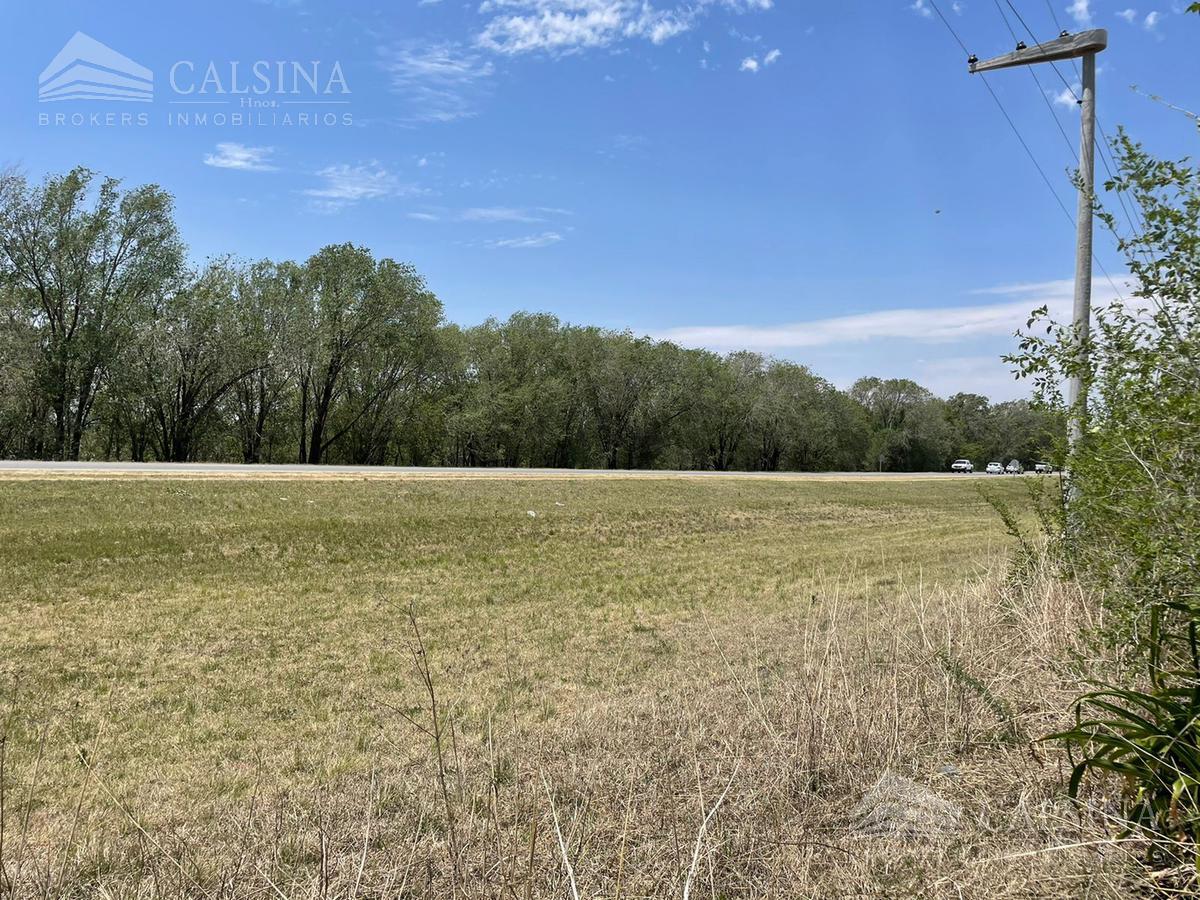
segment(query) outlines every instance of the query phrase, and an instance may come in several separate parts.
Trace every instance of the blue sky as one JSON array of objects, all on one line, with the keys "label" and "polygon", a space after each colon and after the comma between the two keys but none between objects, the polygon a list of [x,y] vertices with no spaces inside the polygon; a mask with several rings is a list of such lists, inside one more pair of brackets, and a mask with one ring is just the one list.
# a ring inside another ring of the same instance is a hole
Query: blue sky
[{"label": "blue sky", "polygon": [[[302,259],[326,243],[350,240],[418,266],[455,321],[471,323],[521,310],[548,310],[570,321],[624,328],[717,349],[747,347],[802,361],[842,386],[863,374],[913,377],[941,393],[973,389],[1001,399],[1025,394],[998,360],[1027,311],[1045,301],[1069,305],[1074,230],[927,0],[812,2],[787,0],[446,0],[112,3],[8,0],[0,43],[0,164],[17,165],[36,177],[82,164],[133,183],[159,182],[176,196],[180,226],[196,260],[215,254]],[[1111,31],[1099,76],[1100,119],[1110,134],[1122,123],[1160,155],[1195,153],[1196,123],[1129,87],[1200,109],[1200,17],[1182,14],[1182,0],[1013,0],[1018,12],[1042,40],[1090,25]],[[1039,87],[1019,69],[990,76],[993,85],[1070,211],[1075,203],[1068,172],[1074,158],[1054,119],[1075,143],[1079,117],[1058,76],[1045,68]],[[39,76],[78,31],[153,72],[153,102],[86,99],[39,102]],[[993,0],[937,0],[971,50],[986,58],[1014,45]],[[1122,269],[1110,238],[1100,235],[1097,256],[1119,283]],[[295,60],[312,72],[317,91],[276,75]],[[256,61],[266,62],[262,95],[233,93],[260,84],[247,76]],[[232,124],[233,115],[253,98],[256,123]],[[89,118],[98,113],[142,115],[144,124]],[[1113,296],[1098,276],[1097,301]]]}]

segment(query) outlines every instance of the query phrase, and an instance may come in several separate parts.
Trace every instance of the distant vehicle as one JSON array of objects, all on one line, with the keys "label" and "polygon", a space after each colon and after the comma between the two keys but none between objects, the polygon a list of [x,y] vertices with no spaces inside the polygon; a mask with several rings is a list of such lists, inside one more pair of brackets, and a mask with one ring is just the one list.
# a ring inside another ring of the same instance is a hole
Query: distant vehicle
[{"label": "distant vehicle", "polygon": [[971,461],[964,459],[958,459],[953,462],[951,466],[951,471],[958,473],[973,473],[973,465]]},{"label": "distant vehicle", "polygon": [[1045,462],[1039,462],[1035,464],[1035,472],[1039,474],[1051,474],[1056,470],[1052,464]]},{"label": "distant vehicle", "polygon": [[1019,461],[1014,459],[1015,460],[1010,461],[1005,470],[1007,474],[1019,475],[1024,473],[1023,465]]},{"label": "distant vehicle", "polygon": [[994,475],[1004,474],[1004,466],[999,462],[990,462],[986,468],[986,473]]}]

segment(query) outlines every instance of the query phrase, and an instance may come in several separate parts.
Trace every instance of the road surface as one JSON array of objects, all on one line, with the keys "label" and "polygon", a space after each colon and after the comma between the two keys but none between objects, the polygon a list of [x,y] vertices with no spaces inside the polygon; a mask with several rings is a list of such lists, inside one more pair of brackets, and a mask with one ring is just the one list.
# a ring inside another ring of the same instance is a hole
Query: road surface
[{"label": "road surface", "polygon": [[249,465],[225,463],[176,463],[0,461],[0,480],[43,477],[90,477],[275,478],[372,478],[395,479],[444,478],[709,478],[823,480],[893,479],[898,480],[990,477],[980,473],[965,475],[950,473],[791,473],[552,469],[354,466],[270,465]]}]

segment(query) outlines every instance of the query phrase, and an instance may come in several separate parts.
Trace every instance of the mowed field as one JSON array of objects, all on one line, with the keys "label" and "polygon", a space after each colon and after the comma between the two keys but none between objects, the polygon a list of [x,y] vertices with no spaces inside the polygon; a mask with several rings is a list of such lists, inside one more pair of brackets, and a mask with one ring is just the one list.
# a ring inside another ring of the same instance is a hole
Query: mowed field
[{"label": "mowed field", "polygon": [[[567,895],[573,881],[585,895],[675,895],[734,896],[817,895],[831,865],[848,878],[843,852],[812,849],[837,843],[849,807],[886,767],[925,777],[980,752],[1021,760],[1004,735],[1019,728],[1026,685],[1004,668],[1023,648],[984,658],[961,648],[1029,624],[985,595],[1013,542],[972,481],[838,481],[698,479],[50,479],[0,480],[0,686],[5,706],[9,872],[18,846],[26,879],[86,893],[100,885],[155,886],[146,896],[213,896],[232,870],[259,889],[286,896]],[[863,892],[924,884],[923,865],[909,863],[886,875],[854,868]],[[986,485],[1027,517],[1028,483],[1015,478]],[[698,832],[723,786],[729,810]],[[945,788],[969,804],[961,778]],[[967,594],[977,602],[947,606],[947,599]]]}]

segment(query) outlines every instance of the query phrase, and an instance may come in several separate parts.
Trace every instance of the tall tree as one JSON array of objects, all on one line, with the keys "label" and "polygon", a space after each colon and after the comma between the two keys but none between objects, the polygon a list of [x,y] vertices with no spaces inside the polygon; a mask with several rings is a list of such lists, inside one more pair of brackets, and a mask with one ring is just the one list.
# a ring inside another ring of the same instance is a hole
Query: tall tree
[{"label": "tall tree", "polygon": [[256,369],[259,361],[248,349],[234,297],[238,272],[229,260],[223,259],[209,264],[203,271],[189,275],[179,289],[169,293],[135,337],[129,357],[137,398],[144,404],[150,420],[156,456],[163,461],[180,462],[194,460],[203,438],[216,423],[221,402],[236,384]]},{"label": "tall tree", "polygon": [[93,190],[93,172],[78,167],[64,176],[52,176],[36,187],[17,174],[0,175],[0,271],[37,326],[41,339],[38,381],[52,416],[53,435],[45,452],[58,459],[77,459],[100,387],[122,348],[181,270],[183,253],[173,219],[171,196],[152,184],[122,193],[117,179],[106,178]]},{"label": "tall tree", "polygon": [[305,320],[305,273],[302,267],[292,262],[274,263],[263,261],[249,267],[238,280],[236,310],[244,338],[244,349],[250,364],[234,385],[231,405],[242,461],[246,463],[263,463],[265,453],[277,431],[276,417],[295,389],[297,369],[296,357],[300,350],[300,330]]},{"label": "tall tree", "polygon": [[908,471],[943,467],[952,451],[952,439],[940,401],[927,390],[909,379],[884,379],[868,377],[858,380],[851,388],[850,395],[865,407],[870,416],[872,428],[868,450],[868,463],[879,471],[892,470]]},{"label": "tall tree", "polygon": [[307,262],[305,276],[306,296],[298,377],[301,460],[312,464],[321,463],[330,447],[366,418],[374,415],[399,387],[416,378],[425,351],[422,345],[441,321],[441,304],[411,267],[385,259],[376,264],[369,250],[345,244],[323,248]]}]

